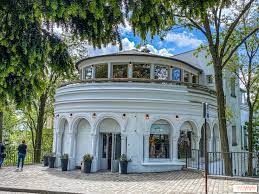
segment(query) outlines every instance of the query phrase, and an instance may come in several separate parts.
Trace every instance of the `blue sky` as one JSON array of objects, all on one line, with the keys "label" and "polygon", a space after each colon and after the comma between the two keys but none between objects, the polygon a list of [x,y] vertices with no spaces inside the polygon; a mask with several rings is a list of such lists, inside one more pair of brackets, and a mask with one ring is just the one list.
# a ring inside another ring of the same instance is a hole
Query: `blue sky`
[{"label": "blue sky", "polygon": [[[199,31],[195,30],[190,31],[189,29],[179,28],[172,31],[169,31],[164,40],[162,42],[158,36],[151,40],[149,39],[147,43],[147,46],[152,53],[161,55],[170,56],[180,53],[195,49],[201,45],[199,44],[205,43],[204,37]],[[122,36],[123,50],[127,50],[134,49],[137,45],[142,43],[140,37],[134,35],[130,26],[126,21],[125,27],[121,26],[120,28],[120,32]],[[90,45],[88,49],[88,54],[91,56],[99,55],[117,52],[119,51],[118,46],[107,45],[107,47],[100,49],[94,49]]]}]

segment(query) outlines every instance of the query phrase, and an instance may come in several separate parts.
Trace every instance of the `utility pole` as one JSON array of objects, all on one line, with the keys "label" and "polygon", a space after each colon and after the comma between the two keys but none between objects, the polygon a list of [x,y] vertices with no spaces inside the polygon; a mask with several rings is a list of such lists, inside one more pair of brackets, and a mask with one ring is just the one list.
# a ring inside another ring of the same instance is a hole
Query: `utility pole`
[{"label": "utility pole", "polygon": [[208,192],[208,175],[207,177],[208,173],[208,160],[207,143],[207,120],[209,117],[208,107],[208,103],[203,102],[202,104],[203,106],[203,110],[204,126],[204,145],[205,143],[204,147],[205,161],[205,193],[207,194]]}]

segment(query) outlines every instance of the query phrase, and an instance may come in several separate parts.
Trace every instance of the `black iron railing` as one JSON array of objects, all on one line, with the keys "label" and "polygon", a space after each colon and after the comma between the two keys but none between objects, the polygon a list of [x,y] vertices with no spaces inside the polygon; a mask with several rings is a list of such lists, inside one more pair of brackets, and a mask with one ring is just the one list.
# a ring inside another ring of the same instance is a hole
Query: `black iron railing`
[{"label": "black iron railing", "polygon": [[[6,166],[16,166],[18,161],[18,151],[16,150],[7,150],[6,153],[6,159],[5,157],[3,165]],[[29,150],[27,150],[27,153],[25,159],[25,164],[33,164],[33,157],[34,159],[33,151]]]},{"label": "black iron railing", "polygon": [[[248,160],[249,152],[231,152],[227,153],[217,152],[208,152],[208,174],[211,175],[225,175],[224,165],[223,154],[229,154],[232,161],[232,175],[235,176],[248,176]],[[187,154],[186,155],[186,163],[187,168],[192,168],[200,170],[204,170],[205,168],[205,162],[204,153],[200,151],[202,150],[193,149]],[[254,152],[250,154],[252,154],[253,176],[258,177],[259,177],[259,152]]]}]

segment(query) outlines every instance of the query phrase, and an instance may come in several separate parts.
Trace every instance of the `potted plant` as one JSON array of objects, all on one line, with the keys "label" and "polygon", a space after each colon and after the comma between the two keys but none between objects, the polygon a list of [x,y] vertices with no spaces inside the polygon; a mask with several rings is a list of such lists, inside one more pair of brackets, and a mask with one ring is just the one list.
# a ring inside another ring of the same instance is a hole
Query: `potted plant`
[{"label": "potted plant", "polygon": [[49,165],[49,159],[50,155],[48,154],[44,154],[43,159],[43,165],[44,167]]},{"label": "potted plant", "polygon": [[128,160],[126,155],[124,154],[122,154],[119,159],[120,163],[120,173],[123,174],[127,174],[127,170],[128,162],[132,161],[130,160]]},{"label": "potted plant", "polygon": [[55,168],[55,159],[56,161],[55,153],[52,153],[49,157],[49,168]]},{"label": "potted plant", "polygon": [[90,173],[91,171],[91,166],[93,158],[90,154],[87,154],[83,156],[83,172],[86,173]]},{"label": "potted plant", "polygon": [[68,154],[64,154],[60,157],[61,159],[61,165],[62,171],[67,171],[68,163]]}]

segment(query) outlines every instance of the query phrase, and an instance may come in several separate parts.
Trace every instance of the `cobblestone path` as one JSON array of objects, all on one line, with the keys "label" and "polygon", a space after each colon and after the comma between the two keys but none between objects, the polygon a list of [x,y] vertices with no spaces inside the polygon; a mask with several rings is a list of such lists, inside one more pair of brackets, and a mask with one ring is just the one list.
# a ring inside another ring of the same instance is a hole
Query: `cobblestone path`
[{"label": "cobblestone path", "polygon": [[[159,173],[151,173],[135,174],[121,175],[117,173],[102,172],[87,174],[83,174],[78,170],[63,172],[59,169],[51,169],[37,165],[32,165],[30,166],[25,166],[24,172],[16,172],[14,167],[5,167],[0,170],[0,187],[37,190],[44,190],[60,192],[83,193],[119,193],[117,194],[126,193],[170,193],[203,193],[204,189],[204,178],[200,173],[185,171],[179,171]],[[255,184],[259,185],[259,182],[255,183],[251,182],[245,182],[234,180],[209,179],[209,193],[232,193],[233,188],[231,187],[235,184],[239,185],[242,184]]]}]

